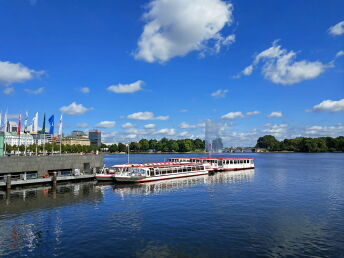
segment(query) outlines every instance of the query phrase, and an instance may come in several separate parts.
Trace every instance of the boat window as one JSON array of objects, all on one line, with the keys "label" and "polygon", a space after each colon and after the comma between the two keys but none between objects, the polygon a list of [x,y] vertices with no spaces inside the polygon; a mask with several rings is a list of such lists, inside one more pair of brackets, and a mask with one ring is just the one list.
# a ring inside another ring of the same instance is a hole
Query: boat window
[{"label": "boat window", "polygon": [[243,162],[243,160],[240,160],[240,164],[244,163]]}]

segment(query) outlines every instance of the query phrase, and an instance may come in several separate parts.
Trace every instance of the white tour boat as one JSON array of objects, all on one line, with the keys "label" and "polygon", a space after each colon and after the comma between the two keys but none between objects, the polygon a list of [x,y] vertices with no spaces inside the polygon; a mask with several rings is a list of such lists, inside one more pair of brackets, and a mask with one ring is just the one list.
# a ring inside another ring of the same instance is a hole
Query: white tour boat
[{"label": "white tour boat", "polygon": [[143,163],[146,165],[139,164],[135,166],[130,167],[127,172],[117,173],[114,176],[117,182],[124,183],[137,183],[155,181],[160,180],[164,180],[176,178],[188,177],[208,174],[211,167],[206,164],[200,164],[184,162],[161,162],[159,163]]},{"label": "white tour boat", "polygon": [[197,157],[192,157],[188,158],[182,157],[184,158],[170,158],[169,161],[172,162],[189,162],[199,164],[206,164],[210,166],[213,171],[229,171],[238,170],[249,169],[253,169],[255,168],[254,161],[252,158],[219,158]]}]

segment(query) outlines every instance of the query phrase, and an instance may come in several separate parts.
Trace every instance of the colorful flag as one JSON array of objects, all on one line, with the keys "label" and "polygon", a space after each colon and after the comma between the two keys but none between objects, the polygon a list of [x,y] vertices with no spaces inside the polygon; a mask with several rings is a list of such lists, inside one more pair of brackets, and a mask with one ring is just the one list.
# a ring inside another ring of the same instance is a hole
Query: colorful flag
[{"label": "colorful flag", "polygon": [[19,115],[18,126],[17,131],[17,135],[20,135],[21,127],[21,112]]},{"label": "colorful flag", "polygon": [[41,133],[45,134],[45,128],[46,120],[45,122],[46,119],[45,118],[46,116],[44,112],[44,114],[43,123]]},{"label": "colorful flag", "polygon": [[62,128],[63,124],[62,119],[63,119],[63,115],[61,114],[59,126],[59,133],[58,131],[59,136],[62,136]]},{"label": "colorful flag", "polygon": [[49,134],[53,135],[54,133],[54,115],[53,115],[48,119],[50,126]]},{"label": "colorful flag", "polygon": [[25,134],[28,133],[27,127],[28,117],[28,112],[26,112],[25,120],[24,125],[24,132]]}]

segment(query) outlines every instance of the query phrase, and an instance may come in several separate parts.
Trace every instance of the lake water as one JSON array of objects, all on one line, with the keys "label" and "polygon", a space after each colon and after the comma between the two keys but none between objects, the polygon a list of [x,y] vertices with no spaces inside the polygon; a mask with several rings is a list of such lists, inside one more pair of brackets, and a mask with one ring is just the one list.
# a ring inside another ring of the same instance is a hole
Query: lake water
[{"label": "lake water", "polygon": [[[309,154],[248,154],[226,154],[218,156],[235,157],[243,156],[255,158],[256,170],[251,170],[220,173],[209,176],[202,176],[135,185],[107,185],[88,182],[59,186],[54,193],[49,186],[26,189],[14,189],[9,196],[0,191],[0,257],[28,256],[103,257],[109,256],[124,257],[163,257],[167,256],[188,257],[252,257],[256,256],[273,257],[283,256],[298,257],[344,257],[344,154],[337,153]],[[164,161],[167,157],[184,155],[148,154],[144,155],[131,155],[131,162]],[[106,165],[125,163],[127,158],[125,155],[107,155]]]}]

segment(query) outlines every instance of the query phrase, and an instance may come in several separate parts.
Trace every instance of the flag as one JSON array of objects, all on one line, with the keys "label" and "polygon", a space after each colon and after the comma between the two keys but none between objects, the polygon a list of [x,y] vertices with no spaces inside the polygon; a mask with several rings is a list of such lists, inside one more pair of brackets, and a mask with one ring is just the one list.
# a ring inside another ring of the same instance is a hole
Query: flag
[{"label": "flag", "polygon": [[38,113],[37,111],[32,121],[32,132],[37,133],[38,131]]},{"label": "flag", "polygon": [[7,132],[7,110],[4,117],[4,132]]},{"label": "flag", "polygon": [[17,135],[20,135],[21,127],[21,114],[20,112],[18,122]]},{"label": "flag", "polygon": [[49,118],[48,122],[49,120],[50,127],[49,134],[53,135],[54,133],[54,115],[53,115]]},{"label": "flag", "polygon": [[63,115],[61,114],[59,126],[59,131],[58,133],[61,137],[62,135],[62,128],[63,124],[62,119],[63,119]]},{"label": "flag", "polygon": [[28,112],[26,112],[25,120],[24,125],[24,132],[25,134],[28,133],[27,127],[28,117]]},{"label": "flag", "polygon": [[46,121],[45,116],[45,112],[44,114],[43,123],[41,133],[45,134],[45,124],[46,122],[45,119]]}]

